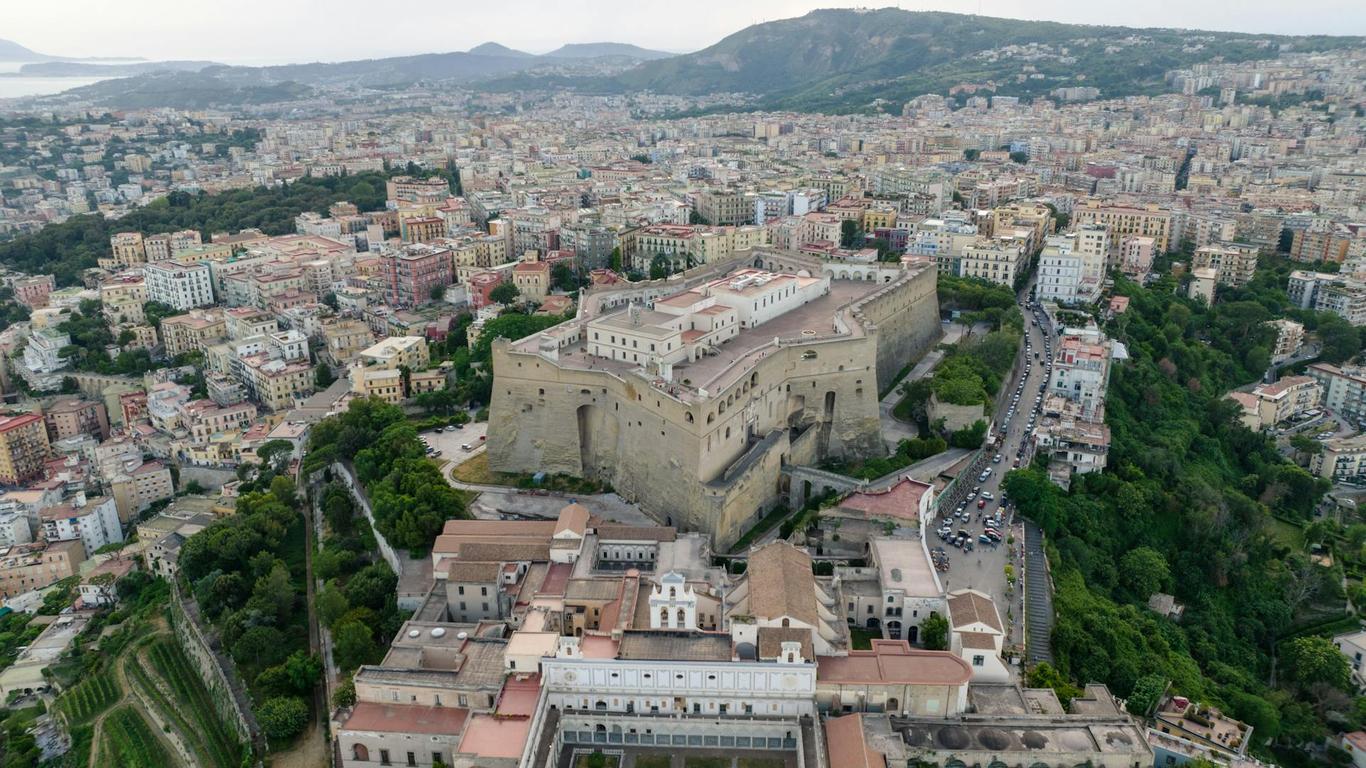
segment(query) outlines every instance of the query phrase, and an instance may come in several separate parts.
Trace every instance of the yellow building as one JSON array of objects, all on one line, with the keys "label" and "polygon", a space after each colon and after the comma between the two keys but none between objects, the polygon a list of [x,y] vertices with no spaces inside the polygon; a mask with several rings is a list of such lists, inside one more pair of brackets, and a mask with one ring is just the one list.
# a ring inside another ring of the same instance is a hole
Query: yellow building
[{"label": "yellow building", "polygon": [[1108,229],[1111,243],[1121,242],[1128,235],[1153,238],[1157,253],[1167,253],[1170,249],[1171,227],[1171,214],[1156,205],[1149,205],[1142,208],[1109,203],[1093,199],[1074,209],[1071,223],[1075,226],[1091,224],[1102,226]]},{"label": "yellow building", "polygon": [[138,232],[123,232],[112,235],[110,239],[111,251],[110,256],[97,258],[97,262],[101,268],[111,270],[118,270],[146,262],[145,246],[142,234]]},{"label": "yellow building", "polygon": [[404,396],[401,371],[397,369],[385,369],[374,367],[368,367],[358,362],[350,368],[351,389],[358,397],[374,397],[391,404],[399,404]]},{"label": "yellow building", "polygon": [[215,309],[193,310],[186,314],[165,318],[161,322],[161,332],[162,342],[167,354],[173,357],[182,353],[192,351],[202,351],[226,336],[226,321],[222,312]]}]

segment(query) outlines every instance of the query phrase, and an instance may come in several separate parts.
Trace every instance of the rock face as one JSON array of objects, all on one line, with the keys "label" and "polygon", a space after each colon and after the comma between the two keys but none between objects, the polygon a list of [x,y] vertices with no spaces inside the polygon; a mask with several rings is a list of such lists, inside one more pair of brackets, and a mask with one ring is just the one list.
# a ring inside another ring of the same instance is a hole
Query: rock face
[{"label": "rock face", "polygon": [[565,364],[529,345],[496,340],[493,349],[494,380],[488,450],[492,470],[560,473],[602,480],[665,523],[711,533],[719,547],[737,539],[747,525],[781,498],[781,468],[784,463],[809,464],[823,457],[861,457],[882,452],[878,402],[879,384],[922,353],[939,337],[935,271],[931,268],[905,272],[885,270],[878,275],[889,281],[847,308],[852,332],[809,340],[773,341],[751,367],[736,371],[718,391],[681,393],[635,372],[609,371]]}]

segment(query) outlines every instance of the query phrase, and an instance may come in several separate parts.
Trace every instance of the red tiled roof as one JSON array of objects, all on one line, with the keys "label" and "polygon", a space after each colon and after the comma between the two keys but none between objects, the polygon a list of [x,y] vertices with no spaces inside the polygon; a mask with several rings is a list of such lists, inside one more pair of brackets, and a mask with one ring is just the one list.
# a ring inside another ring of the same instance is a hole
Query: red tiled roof
[{"label": "red tiled roof", "polygon": [[868,684],[965,685],[971,676],[971,669],[965,661],[950,652],[912,649],[905,640],[872,640],[872,650],[854,650],[844,657],[822,656],[817,658],[817,680],[826,682]]}]

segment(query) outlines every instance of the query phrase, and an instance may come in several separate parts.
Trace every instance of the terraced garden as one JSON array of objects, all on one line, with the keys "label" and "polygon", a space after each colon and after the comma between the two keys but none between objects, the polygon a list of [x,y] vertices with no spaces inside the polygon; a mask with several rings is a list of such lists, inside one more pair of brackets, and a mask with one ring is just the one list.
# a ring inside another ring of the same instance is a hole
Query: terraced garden
[{"label": "terraced garden", "polygon": [[107,669],[73,687],[56,700],[56,705],[66,716],[69,723],[73,725],[84,724],[99,715],[121,697],[121,691],[110,670]]},{"label": "terraced garden", "polygon": [[94,765],[109,766],[116,768],[157,768],[177,764],[160,740],[155,735],[142,715],[132,705],[121,705],[106,716],[102,725],[99,747],[94,756]]},{"label": "terraced garden", "polygon": [[242,746],[235,733],[218,714],[208,690],[178,644],[168,635],[160,635],[143,648],[125,658],[124,667],[129,682],[140,690],[162,718],[177,730],[184,741],[195,754],[197,765],[215,768],[235,768],[242,763]]}]

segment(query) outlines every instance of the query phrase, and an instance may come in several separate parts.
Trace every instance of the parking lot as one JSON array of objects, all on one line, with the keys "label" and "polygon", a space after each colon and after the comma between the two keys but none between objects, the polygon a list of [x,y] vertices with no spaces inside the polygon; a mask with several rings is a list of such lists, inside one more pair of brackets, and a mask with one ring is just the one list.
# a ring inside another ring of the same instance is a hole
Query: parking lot
[{"label": "parking lot", "polygon": [[[448,428],[420,433],[420,437],[438,453],[430,454],[437,458],[441,458],[457,465],[484,451],[484,441],[487,431],[488,422],[472,422],[460,427],[456,427],[453,432]],[[464,450],[464,445],[469,445],[471,450]]]}]

